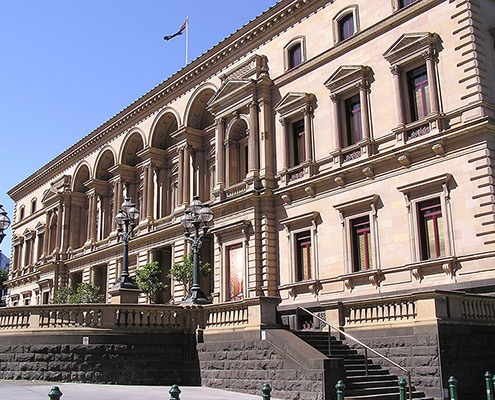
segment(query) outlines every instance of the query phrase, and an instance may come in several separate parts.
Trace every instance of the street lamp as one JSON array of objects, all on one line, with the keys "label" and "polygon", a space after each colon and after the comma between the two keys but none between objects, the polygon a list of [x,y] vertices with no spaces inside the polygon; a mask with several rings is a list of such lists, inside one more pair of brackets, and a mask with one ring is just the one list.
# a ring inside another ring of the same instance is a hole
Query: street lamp
[{"label": "street lamp", "polygon": [[137,285],[133,281],[129,274],[128,267],[128,243],[132,235],[132,231],[139,218],[139,211],[135,204],[131,202],[131,198],[126,198],[122,204],[121,208],[115,217],[115,221],[119,228],[117,229],[124,234],[122,234],[123,242],[123,256],[121,276],[113,286],[113,288],[138,289]]},{"label": "street lamp", "polygon": [[[208,222],[212,221],[213,217],[213,213],[209,205],[203,203],[199,200],[199,196],[194,196],[193,200],[190,205],[188,210],[185,210],[184,214],[180,221],[182,226],[186,229],[185,236],[187,240],[191,243],[191,248],[193,252],[193,284],[190,292],[182,303],[208,304],[211,302],[201,290],[199,279],[199,254],[202,244],[202,238],[208,231]],[[192,226],[194,229],[194,235],[192,238],[189,230]],[[200,228],[203,224],[202,233],[200,233]]]},{"label": "street lamp", "polygon": [[8,216],[6,211],[4,210],[2,205],[0,205],[0,244],[1,244],[3,240],[6,235],[5,235],[4,231],[8,229],[10,225],[10,220]]}]

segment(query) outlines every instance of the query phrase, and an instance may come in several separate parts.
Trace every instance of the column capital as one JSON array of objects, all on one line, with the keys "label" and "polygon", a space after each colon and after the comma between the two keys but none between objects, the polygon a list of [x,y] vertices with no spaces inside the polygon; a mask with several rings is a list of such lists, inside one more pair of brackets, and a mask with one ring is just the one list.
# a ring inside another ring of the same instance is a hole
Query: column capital
[{"label": "column capital", "polygon": [[436,50],[430,47],[422,53],[423,58],[427,61],[432,60],[436,60],[437,54]]},{"label": "column capital", "polygon": [[356,87],[361,91],[368,91],[370,90],[370,86],[368,80],[364,79],[356,83]]},{"label": "column capital", "polygon": [[390,68],[391,73],[395,76],[398,76],[399,75],[401,71],[398,65],[394,65],[390,66]]},{"label": "column capital", "polygon": [[329,96],[333,103],[337,103],[339,100],[339,96],[337,94],[333,93],[331,93],[330,96]]}]

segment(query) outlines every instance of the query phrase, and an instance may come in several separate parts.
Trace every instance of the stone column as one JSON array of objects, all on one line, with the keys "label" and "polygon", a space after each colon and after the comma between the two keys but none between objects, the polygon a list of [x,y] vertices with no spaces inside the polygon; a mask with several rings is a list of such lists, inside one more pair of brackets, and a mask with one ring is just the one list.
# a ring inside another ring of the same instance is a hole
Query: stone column
[{"label": "stone column", "polygon": [[146,195],[147,197],[147,202],[146,208],[147,212],[146,217],[149,219],[153,219],[154,215],[154,178],[153,180],[154,175],[153,166],[149,165],[147,169],[147,182],[148,180],[147,187]]},{"label": "stone column", "polygon": [[183,203],[184,180],[183,178],[184,162],[184,148],[180,148],[182,149],[179,149],[179,153],[178,178],[178,206],[181,206]]},{"label": "stone column", "polygon": [[345,147],[345,145],[342,137],[340,132],[339,115],[339,106],[340,100],[337,95],[331,93],[330,97],[332,101],[333,119],[333,127],[334,135],[336,139],[336,146],[337,148],[341,148]]},{"label": "stone column", "polygon": [[142,207],[141,212],[142,218],[140,219],[144,219],[148,217],[148,212],[147,208],[148,204],[148,178],[149,168],[150,167],[147,166],[143,167],[143,180],[142,203]]},{"label": "stone column", "polygon": [[304,114],[304,131],[305,129],[304,135],[305,157],[305,161],[308,162],[312,161],[312,139],[311,135],[312,115],[311,107],[309,105],[305,107]]},{"label": "stone column", "polygon": [[183,203],[186,207],[189,205],[191,198],[191,156],[192,148],[187,144],[184,149],[184,157],[183,161],[184,165],[183,172],[184,176],[183,177]]},{"label": "stone column", "polygon": [[68,204],[64,204],[61,206],[62,212],[61,218],[62,220],[62,225],[61,248],[61,252],[65,252],[69,246],[71,233],[70,228],[70,224],[71,206]]},{"label": "stone column", "polygon": [[439,105],[436,78],[435,68],[436,54],[435,50],[430,48],[430,49],[422,54],[425,59],[426,65],[429,91],[430,105],[431,108],[430,113],[433,114],[439,114]]},{"label": "stone column", "polygon": [[289,138],[288,121],[286,118],[282,118],[281,117],[280,122],[282,125],[282,150],[281,148],[283,158],[282,159],[282,170],[287,170],[289,167]]},{"label": "stone column", "polygon": [[249,165],[249,171],[256,171],[259,169],[258,156],[259,152],[258,125],[258,108],[257,103],[253,101],[249,106],[250,114],[249,113],[250,120],[249,141],[248,145]]},{"label": "stone column", "polygon": [[86,194],[88,194],[89,202],[88,200],[89,205],[88,210],[88,233],[87,240],[90,241],[94,241],[96,237],[96,192],[92,191]]},{"label": "stone column", "polygon": [[368,90],[369,86],[367,80],[362,80],[364,81],[358,83],[359,94],[360,98],[361,116],[362,131],[363,139],[369,140],[370,136],[370,125],[368,107]]},{"label": "stone column", "polygon": [[225,163],[224,156],[225,158],[224,137],[224,123],[223,118],[216,119],[215,142],[215,162],[216,180],[216,184],[217,188],[223,187],[225,183],[224,167]]},{"label": "stone column", "polygon": [[401,72],[398,66],[394,65],[390,69],[392,73],[394,82],[395,98],[395,107],[396,111],[397,125],[400,127],[404,126],[404,106],[403,97],[401,89]]},{"label": "stone column", "polygon": [[45,213],[45,232],[43,246],[43,255],[46,257],[48,255],[48,251],[50,239],[50,221],[51,213],[50,211]]},{"label": "stone column", "polygon": [[62,249],[62,240],[63,220],[63,205],[59,204],[57,212],[58,216],[57,217],[57,222],[56,239],[56,243],[55,247],[59,249],[60,252]]}]

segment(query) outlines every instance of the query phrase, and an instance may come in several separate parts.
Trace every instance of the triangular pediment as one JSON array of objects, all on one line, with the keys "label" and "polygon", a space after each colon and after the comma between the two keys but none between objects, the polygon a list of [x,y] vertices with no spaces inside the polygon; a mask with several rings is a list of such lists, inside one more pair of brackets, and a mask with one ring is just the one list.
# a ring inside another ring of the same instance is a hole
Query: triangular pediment
[{"label": "triangular pediment", "polygon": [[60,194],[52,187],[51,187],[45,191],[43,195],[42,202],[42,203],[46,203],[50,200],[57,197]]},{"label": "triangular pediment", "polygon": [[314,100],[314,94],[307,93],[301,92],[289,92],[276,104],[274,108],[276,112],[282,115],[294,109],[305,106],[310,103]]},{"label": "triangular pediment", "polygon": [[24,230],[22,235],[26,238],[28,238],[32,236],[35,232],[34,230],[27,228]]},{"label": "triangular pediment", "polygon": [[384,54],[384,58],[390,62],[394,62],[398,59],[410,54],[426,48],[435,42],[438,36],[434,33],[426,32],[416,32],[414,33],[406,33],[399,37],[392,45]]},{"label": "triangular pediment", "polygon": [[44,230],[45,228],[45,224],[40,221],[36,224],[35,229],[35,230],[39,232]]},{"label": "triangular pediment", "polygon": [[229,96],[233,93],[243,89],[243,88],[247,88],[251,85],[252,81],[250,80],[228,80],[223,83],[214,95],[207,104],[208,107],[218,102],[224,98]]},{"label": "triangular pediment", "polygon": [[325,81],[324,85],[331,90],[335,90],[337,88],[359,80],[363,78],[365,73],[368,71],[369,67],[364,66],[360,65],[342,65]]}]

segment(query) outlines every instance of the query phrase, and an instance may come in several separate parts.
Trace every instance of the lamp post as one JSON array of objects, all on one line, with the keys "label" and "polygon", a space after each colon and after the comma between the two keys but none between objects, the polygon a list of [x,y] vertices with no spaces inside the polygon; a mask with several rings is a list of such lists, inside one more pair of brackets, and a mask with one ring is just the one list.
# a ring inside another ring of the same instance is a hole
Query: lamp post
[{"label": "lamp post", "polygon": [[[182,303],[207,304],[212,303],[201,290],[199,278],[199,252],[202,246],[202,238],[209,230],[208,224],[213,218],[213,213],[209,205],[203,203],[199,200],[199,196],[194,196],[193,200],[181,219],[181,225],[186,229],[185,236],[187,240],[191,243],[191,248],[193,252],[193,284],[190,292]],[[190,227],[193,227],[193,236],[191,237]],[[202,226],[202,232],[200,233],[201,224]]]},{"label": "lamp post", "polygon": [[1,244],[3,240],[6,235],[5,235],[4,231],[8,229],[10,225],[10,220],[8,216],[6,211],[4,210],[2,205],[0,205],[0,244]]},{"label": "lamp post", "polygon": [[131,198],[126,198],[122,204],[121,208],[115,217],[115,221],[119,228],[117,229],[124,234],[122,234],[123,244],[123,254],[122,269],[120,277],[112,288],[134,289],[138,289],[137,285],[133,281],[129,274],[128,267],[128,244],[132,235],[132,231],[139,218],[139,211],[135,204],[131,202]]}]

